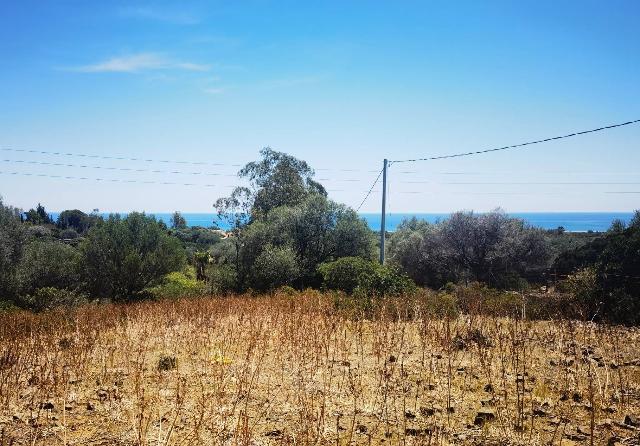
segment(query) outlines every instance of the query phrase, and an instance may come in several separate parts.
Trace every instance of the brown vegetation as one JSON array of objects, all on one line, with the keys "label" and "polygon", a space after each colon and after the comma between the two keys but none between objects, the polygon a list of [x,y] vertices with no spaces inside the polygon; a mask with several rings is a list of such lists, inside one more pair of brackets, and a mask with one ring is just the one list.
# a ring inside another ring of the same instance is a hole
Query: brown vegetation
[{"label": "brown vegetation", "polygon": [[0,445],[41,444],[129,445],[276,444],[606,444],[638,442],[640,406],[640,330],[568,321],[533,321],[483,315],[453,315],[445,306],[433,306],[433,294],[400,301],[387,300],[368,309],[367,318],[358,317],[358,310],[337,309],[332,297],[315,292],[291,293],[265,297],[214,298],[137,303],[132,305],[85,306],[74,310],[58,310],[37,315],[25,312],[0,314]]}]

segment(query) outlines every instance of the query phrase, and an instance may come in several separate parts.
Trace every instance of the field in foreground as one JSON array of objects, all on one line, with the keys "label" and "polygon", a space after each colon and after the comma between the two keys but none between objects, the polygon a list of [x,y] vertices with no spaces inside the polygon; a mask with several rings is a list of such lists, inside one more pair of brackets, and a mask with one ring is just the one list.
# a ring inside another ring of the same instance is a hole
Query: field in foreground
[{"label": "field in foreground", "polygon": [[0,445],[21,444],[143,445],[383,444],[640,444],[640,330],[566,321],[538,322],[480,316],[433,317],[423,311],[419,301],[379,309],[367,320],[339,313],[327,296],[309,293],[296,296],[217,298],[91,307],[43,314],[13,313],[0,315]]}]

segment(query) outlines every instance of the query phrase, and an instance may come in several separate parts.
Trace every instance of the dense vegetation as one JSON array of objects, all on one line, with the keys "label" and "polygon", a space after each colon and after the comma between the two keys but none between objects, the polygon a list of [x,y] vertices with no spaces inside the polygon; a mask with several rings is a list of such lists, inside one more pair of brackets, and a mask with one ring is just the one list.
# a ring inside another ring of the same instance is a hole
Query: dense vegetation
[{"label": "dense vegetation", "polygon": [[456,285],[470,286],[476,290],[485,290],[488,304],[496,300],[492,289],[523,291],[535,286],[555,286],[571,299],[571,309],[579,308],[581,317],[633,324],[640,324],[640,213],[626,226],[618,221],[604,234],[570,234],[561,230],[543,231],[498,210],[484,215],[461,211],[434,225],[414,218],[403,222],[395,233],[389,235],[388,266],[375,263],[377,238],[355,211],[329,199],[323,186],[315,181],[310,165],[291,156],[265,147],[259,161],[247,164],[238,174],[249,181],[249,187],[240,187],[214,204],[219,220],[231,229],[220,232],[213,221],[211,228],[189,227],[178,211],[171,217],[170,226],[142,213],[104,218],[77,210],[65,210],[54,222],[41,203],[26,213],[0,202],[0,305],[42,309],[100,299],[127,301],[151,297],[172,297],[271,291],[286,286],[296,289],[315,288],[339,291],[358,299],[411,294],[421,287],[455,291],[461,304],[465,295]]}]

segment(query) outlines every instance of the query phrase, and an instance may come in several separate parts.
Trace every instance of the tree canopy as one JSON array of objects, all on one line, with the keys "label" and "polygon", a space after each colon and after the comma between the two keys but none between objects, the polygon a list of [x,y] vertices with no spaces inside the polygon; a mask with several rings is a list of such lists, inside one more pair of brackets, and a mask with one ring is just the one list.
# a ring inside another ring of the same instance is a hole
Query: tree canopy
[{"label": "tree canopy", "polygon": [[471,212],[457,212],[436,225],[414,219],[403,223],[391,238],[389,246],[390,259],[400,265],[419,284],[439,287],[448,282],[460,282],[479,281],[500,287],[513,287],[515,281],[526,278],[547,266],[550,259],[550,253],[543,231],[528,226],[522,220],[509,217],[503,212],[498,210],[485,214],[475,214]]},{"label": "tree canopy", "polygon": [[112,297],[117,299],[136,298],[147,287],[158,281],[166,274],[180,269],[185,261],[185,254],[178,239],[169,235],[164,225],[153,217],[134,212],[123,218],[118,215],[111,215],[107,220],[100,222],[89,231],[81,246],[83,272],[88,289],[92,295],[100,297]]}]

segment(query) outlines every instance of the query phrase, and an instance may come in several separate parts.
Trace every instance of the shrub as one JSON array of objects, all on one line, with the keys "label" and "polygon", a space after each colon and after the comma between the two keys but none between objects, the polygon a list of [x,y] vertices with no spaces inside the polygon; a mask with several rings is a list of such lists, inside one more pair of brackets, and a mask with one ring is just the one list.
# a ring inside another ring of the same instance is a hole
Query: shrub
[{"label": "shrub", "polygon": [[27,227],[27,232],[30,238],[48,238],[52,236],[52,232],[50,228],[40,225],[36,225]]},{"label": "shrub", "polygon": [[79,269],[80,255],[76,249],[58,241],[35,241],[27,245],[23,256],[18,265],[16,275],[20,294],[27,295],[32,294],[37,288],[53,287],[57,289],[74,289],[79,287]]},{"label": "shrub", "polygon": [[390,239],[389,248],[389,258],[401,266],[417,284],[439,288],[449,281],[457,282],[481,281],[496,287],[511,289],[520,289],[527,284],[519,277],[539,278],[550,257],[550,246],[542,231],[527,225],[523,220],[512,218],[500,211],[484,214],[479,214],[460,212],[454,213],[447,219],[435,224],[430,224],[416,219],[404,221]]},{"label": "shrub", "polygon": [[78,232],[74,229],[72,228],[68,228],[63,230],[60,232],[60,238],[63,239],[69,239],[73,240],[79,237],[79,236]]},{"label": "shrub", "polygon": [[211,294],[227,294],[236,290],[237,286],[237,274],[235,269],[232,265],[226,264],[212,264],[207,270],[207,278]]},{"label": "shrub", "polygon": [[573,297],[580,306],[585,310],[586,314],[593,314],[597,311],[598,295],[597,271],[592,266],[578,270],[573,274],[568,275],[566,279],[559,283],[558,290],[566,293]]},{"label": "shrub", "polygon": [[408,277],[393,266],[382,266],[375,262],[356,257],[345,257],[332,262],[323,264],[319,267],[319,271],[323,277],[325,288],[342,291],[349,294],[356,294],[363,297],[370,296],[403,295],[416,291],[416,286]]},{"label": "shrub", "polygon": [[86,296],[75,291],[64,289],[60,289],[53,287],[43,287],[35,290],[35,292],[21,299],[23,305],[34,311],[42,311],[51,309],[62,306],[69,307],[79,305],[87,302]]},{"label": "shrub", "polygon": [[297,279],[300,273],[299,267],[296,261],[295,255],[292,249],[287,247],[275,247],[268,245],[257,257],[254,264],[253,279],[253,285],[256,290],[270,290],[285,285],[289,285]]},{"label": "shrub", "polygon": [[323,277],[324,286],[329,289],[342,291],[351,294],[365,280],[365,276],[374,274],[377,268],[377,264],[358,257],[344,257],[332,262],[323,264],[319,266],[319,271]]},{"label": "shrub", "polygon": [[56,224],[59,229],[72,229],[79,233],[84,233],[100,219],[100,217],[93,215],[89,215],[77,209],[65,210],[59,214]]},{"label": "shrub", "polygon": [[196,279],[193,271],[189,270],[186,272],[173,272],[164,276],[161,283],[147,290],[154,298],[171,298],[192,297],[201,296],[206,294],[206,284]]},{"label": "shrub", "polygon": [[138,213],[132,213],[123,219],[116,215],[112,215],[105,221],[100,221],[90,230],[81,245],[83,269],[88,289],[92,295],[99,297],[108,297],[120,300],[139,297],[145,289],[157,283],[168,273],[181,270],[185,263],[185,253],[178,240],[167,233],[166,226],[153,217]]},{"label": "shrub", "polygon": [[0,195],[0,299],[9,299],[14,296],[17,286],[15,278],[15,273],[16,267],[22,255],[26,242],[27,236],[24,225],[21,224],[19,215],[20,211],[14,208],[4,205]]}]

